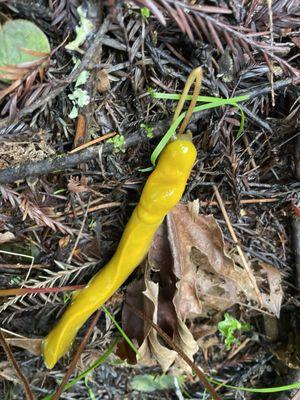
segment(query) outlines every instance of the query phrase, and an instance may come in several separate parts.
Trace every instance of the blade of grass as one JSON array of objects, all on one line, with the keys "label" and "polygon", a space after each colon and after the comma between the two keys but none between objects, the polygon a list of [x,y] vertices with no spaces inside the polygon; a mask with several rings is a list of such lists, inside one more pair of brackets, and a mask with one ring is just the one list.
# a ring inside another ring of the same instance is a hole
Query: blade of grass
[{"label": "blade of grass", "polygon": [[209,377],[209,381],[215,384],[223,386],[228,388],[254,393],[274,393],[291,390],[294,389],[299,389],[300,387],[300,382],[296,382],[292,384],[277,387],[263,388],[250,388],[231,385],[225,384],[222,382]]},{"label": "blade of grass", "polygon": [[[197,101],[200,102],[208,102],[208,103],[212,102],[216,102],[220,100],[228,100],[236,102],[240,102],[245,101],[249,99],[250,95],[244,95],[226,99],[226,98],[203,96],[202,95],[198,97]],[[171,94],[167,93],[150,91],[149,94],[150,94],[152,98],[168,100],[179,100],[181,95],[179,94]],[[192,99],[192,95],[188,95],[185,100],[190,100]]]},{"label": "blade of grass", "polygon": [[[100,365],[104,363],[112,352],[113,352],[118,341],[119,340],[115,339],[106,351],[87,369],[75,378],[65,385],[64,390],[65,391],[66,391],[72,387],[79,381],[84,378]],[[41,399],[42,400],[52,400],[55,393],[53,391],[53,393]]]},{"label": "blade of grass", "polygon": [[117,322],[113,316],[108,310],[105,306],[103,306],[101,307],[106,314],[111,320],[119,331],[120,333],[128,344],[136,354],[140,357],[140,354],[138,350],[135,346],[134,344],[126,334],[119,324]]},{"label": "blade of grass", "polygon": [[[153,152],[151,156],[151,162],[154,166],[156,164],[156,160],[163,149],[169,141],[175,134],[176,130],[181,122],[184,118],[186,113],[182,113],[172,124],[166,133],[156,147]],[[230,99],[220,99],[212,103],[208,103],[200,106],[195,107],[193,113],[197,112],[207,110],[207,109],[220,107],[226,105],[231,105],[240,109],[242,113],[241,122],[241,126],[237,135],[241,135],[240,131],[244,130],[244,114],[242,110],[234,100]]]}]

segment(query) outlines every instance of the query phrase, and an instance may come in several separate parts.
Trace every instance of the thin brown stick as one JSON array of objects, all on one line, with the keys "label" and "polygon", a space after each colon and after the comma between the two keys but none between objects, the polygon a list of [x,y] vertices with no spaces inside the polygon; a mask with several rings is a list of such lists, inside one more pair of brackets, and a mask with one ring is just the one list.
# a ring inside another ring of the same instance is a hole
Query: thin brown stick
[{"label": "thin brown stick", "polygon": [[23,385],[27,400],[34,400],[35,398],[31,390],[28,382],[26,377],[25,376],[22,372],[11,350],[9,345],[6,341],[4,336],[1,330],[0,331],[0,341],[3,348],[6,354],[8,359],[11,363],[20,381]]},{"label": "thin brown stick", "polygon": [[[107,209],[116,207],[120,207],[122,203],[120,202],[109,202],[111,203],[106,203],[87,208],[87,213],[89,213],[97,211],[104,209]],[[56,218],[56,221],[64,221],[67,214],[69,216],[74,216],[74,213],[75,212],[71,211],[67,213],[59,212],[58,215],[60,217]],[[80,209],[79,208],[75,208],[76,216],[82,216],[84,213],[84,211]]]},{"label": "thin brown stick", "polygon": [[154,328],[164,341],[174,350],[179,354],[182,358],[192,369],[195,372],[202,384],[212,397],[213,400],[221,400],[221,399],[207,379],[205,375],[195,363],[188,357],[172,339],[169,335],[165,333],[162,329],[149,318],[133,305],[129,303],[125,300],[125,302],[132,311],[140,318],[145,321]]},{"label": "thin brown stick", "polygon": [[[10,183],[31,176],[38,176],[51,173],[57,171],[65,170],[79,164],[87,162],[99,157],[99,151],[102,147],[102,155],[111,154],[113,150],[113,145],[110,143],[105,143],[102,145],[98,145],[90,147],[74,153],[70,153],[56,156],[52,158],[47,158],[37,162],[29,162],[15,167],[4,169],[0,169],[0,184]],[[144,135],[137,134],[129,136],[125,141],[125,149],[149,141],[149,139]],[[158,137],[164,134],[169,126],[169,119],[165,119],[167,120],[161,121],[154,126],[153,133],[153,137]]]},{"label": "thin brown stick", "polygon": [[235,243],[237,250],[242,261],[244,267],[248,275],[250,281],[256,294],[258,301],[259,302],[261,306],[263,306],[263,302],[262,297],[253,274],[249,265],[247,261],[244,253],[239,244],[239,242],[231,223],[220,194],[218,189],[214,184],[213,188],[218,202],[224,218],[230,234],[232,238]]},{"label": "thin brown stick", "polygon": [[[278,201],[278,198],[256,198],[254,199],[246,199],[240,200],[239,204],[245,204],[245,205],[249,204],[268,203],[273,203]],[[219,202],[215,201],[211,201],[207,200],[209,201],[200,201],[199,203],[201,207],[210,206],[219,206]],[[231,201],[226,201],[222,203],[225,205],[231,205],[235,204]]]},{"label": "thin brown stick", "polygon": [[97,323],[102,311],[103,310],[99,309],[96,314],[83,339],[79,346],[77,351],[72,361],[69,366],[67,371],[52,400],[58,400],[63,392],[66,385],[75,368],[79,358],[85,347],[93,331],[93,330]]},{"label": "thin brown stick", "polygon": [[69,152],[69,154],[77,152],[86,148],[90,147],[116,135],[118,133],[114,132],[110,132],[112,133],[108,133],[102,136],[88,142],[76,147],[76,148]]},{"label": "thin brown stick", "polygon": [[84,285],[73,285],[71,286],[54,287],[48,288],[20,288],[4,289],[0,289],[0,297],[15,296],[17,296],[29,294],[46,293],[55,293],[69,291],[73,291],[81,289],[86,286]]}]

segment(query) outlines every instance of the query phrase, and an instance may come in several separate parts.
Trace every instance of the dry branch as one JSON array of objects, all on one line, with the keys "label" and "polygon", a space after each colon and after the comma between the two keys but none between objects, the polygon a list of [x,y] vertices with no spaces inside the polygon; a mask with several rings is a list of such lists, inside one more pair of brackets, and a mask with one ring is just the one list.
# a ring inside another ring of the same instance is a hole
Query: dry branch
[{"label": "dry branch", "polygon": [[34,400],[35,398],[31,390],[27,379],[21,370],[11,350],[9,345],[6,341],[4,336],[2,332],[2,330],[0,330],[0,341],[3,348],[7,356],[7,357],[13,366],[14,369],[20,381],[23,385],[27,400]]}]

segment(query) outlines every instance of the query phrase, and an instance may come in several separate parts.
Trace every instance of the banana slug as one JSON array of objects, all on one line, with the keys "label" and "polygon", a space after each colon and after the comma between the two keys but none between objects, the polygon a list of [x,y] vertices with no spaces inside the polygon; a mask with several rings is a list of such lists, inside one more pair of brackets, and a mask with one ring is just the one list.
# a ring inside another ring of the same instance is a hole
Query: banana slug
[{"label": "banana slug", "polygon": [[156,167],[147,180],[141,195],[140,200],[133,212],[126,226],[116,251],[111,259],[89,282],[86,287],[74,295],[71,303],[59,321],[42,342],[42,352],[46,366],[51,369],[56,363],[68,350],[80,328],[93,313],[110,298],[113,294],[124,282],[144,258],[151,244],[154,234],[168,212],[180,201],[196,157],[196,150],[189,135],[178,135],[178,138],[166,145],[160,156]]}]

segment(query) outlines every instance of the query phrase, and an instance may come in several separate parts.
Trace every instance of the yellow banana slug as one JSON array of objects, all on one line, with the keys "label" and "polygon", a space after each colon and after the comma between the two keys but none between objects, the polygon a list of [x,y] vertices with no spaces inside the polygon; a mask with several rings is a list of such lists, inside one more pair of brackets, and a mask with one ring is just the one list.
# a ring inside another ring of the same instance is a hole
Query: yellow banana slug
[{"label": "yellow banana slug", "polygon": [[113,294],[124,282],[143,259],[148,251],[154,234],[166,215],[180,200],[183,193],[192,168],[196,158],[196,150],[188,135],[180,135],[179,138],[167,144],[160,156],[156,167],[149,177],[142,192],[140,200],[133,212],[126,226],[116,252],[111,259],[89,282],[84,289],[78,292],[59,321],[44,340],[42,346],[42,350],[46,366],[51,369],[56,363],[68,350],[79,329],[94,312],[110,298]]}]

